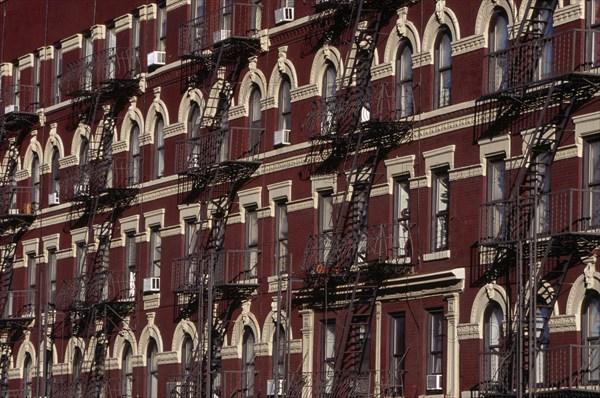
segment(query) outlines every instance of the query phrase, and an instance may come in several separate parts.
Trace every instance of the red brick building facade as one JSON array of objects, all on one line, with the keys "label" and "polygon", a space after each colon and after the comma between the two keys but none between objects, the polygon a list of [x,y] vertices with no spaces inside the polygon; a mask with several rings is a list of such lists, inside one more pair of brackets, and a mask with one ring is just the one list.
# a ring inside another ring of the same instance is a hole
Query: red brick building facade
[{"label": "red brick building facade", "polygon": [[600,199],[600,0],[486,0],[240,1],[166,0],[0,0],[2,40],[0,54],[0,396],[212,397],[368,397],[575,396],[600,396],[600,272],[596,269]]}]

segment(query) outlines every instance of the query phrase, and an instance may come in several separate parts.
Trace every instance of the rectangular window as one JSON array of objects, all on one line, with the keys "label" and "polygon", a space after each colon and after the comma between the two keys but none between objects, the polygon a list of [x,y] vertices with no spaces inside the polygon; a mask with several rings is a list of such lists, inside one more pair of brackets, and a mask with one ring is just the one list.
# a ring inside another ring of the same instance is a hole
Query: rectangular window
[{"label": "rectangular window", "polygon": [[586,142],[586,148],[584,162],[584,170],[585,186],[588,191],[586,198],[585,208],[587,213],[586,215],[589,221],[589,227],[596,228],[600,226],[600,140]]},{"label": "rectangular window", "polygon": [[27,258],[28,268],[28,292],[27,297],[28,311],[29,315],[34,313],[35,300],[36,282],[36,262],[35,255],[33,252],[32,254],[28,254]]},{"label": "rectangular window", "polygon": [[432,218],[432,251],[440,251],[448,249],[448,232],[449,210],[449,201],[450,197],[449,186],[449,177],[447,169],[438,169],[432,171]]},{"label": "rectangular window", "polygon": [[538,187],[540,196],[537,208],[538,224],[537,232],[540,234],[548,234],[550,231],[550,210],[551,212],[550,203],[550,184],[551,176],[550,172],[551,156],[550,152],[543,152],[538,154],[535,160],[535,171],[538,177],[539,185]]},{"label": "rectangular window", "polygon": [[408,176],[404,176],[394,180],[393,203],[394,208],[393,243],[393,253],[396,258],[408,257],[410,254],[411,245],[410,238],[409,197],[410,188]]},{"label": "rectangular window", "polygon": [[252,278],[256,277],[256,271],[258,255],[258,213],[256,207],[246,208],[245,231],[245,249],[246,253],[245,260],[245,274],[247,278]]},{"label": "rectangular window", "polygon": [[331,253],[334,235],[333,214],[333,201],[332,194],[330,191],[321,193],[319,197],[319,261],[326,263],[332,262]]},{"label": "rectangular window", "polygon": [[506,220],[507,203],[505,202],[506,188],[506,178],[505,161],[503,157],[494,157],[487,159],[486,196],[486,215],[487,233],[489,238],[496,239],[501,239],[505,236],[506,230],[505,226]]},{"label": "rectangular window", "polygon": [[21,83],[20,71],[18,63],[13,65],[13,73],[12,80],[13,88],[12,93],[11,104],[22,106],[20,99]]},{"label": "rectangular window", "polygon": [[328,320],[322,323],[322,352],[321,369],[323,389],[325,394],[330,394],[333,392],[333,388],[335,365],[335,320]]},{"label": "rectangular window", "polygon": [[431,375],[442,374],[442,358],[443,336],[443,314],[442,310],[432,310],[428,312],[427,339],[427,375]]},{"label": "rectangular window", "polygon": [[132,69],[135,71],[140,71],[140,59],[139,61],[140,53],[140,18],[137,14],[133,16],[132,23],[132,29],[131,46],[132,50],[131,55],[132,59],[131,60]]},{"label": "rectangular window", "polygon": [[92,86],[93,82],[93,73],[94,69],[93,54],[93,44],[91,36],[87,35],[83,37],[82,53],[83,69],[83,73],[81,76],[82,80],[82,86],[84,90],[90,90]]},{"label": "rectangular window", "polygon": [[284,201],[280,201],[275,204],[275,225],[276,247],[276,264],[275,275],[276,275],[288,272],[287,266],[288,262],[288,224],[287,203]]},{"label": "rectangular window", "polygon": [[[33,66],[33,92],[30,101],[36,110],[39,104],[40,100],[39,93],[40,95],[40,56],[39,52],[34,53]],[[29,109],[32,111],[35,109]],[[28,104],[24,104],[27,106]]]},{"label": "rectangular window", "polygon": [[196,219],[186,219],[184,229],[184,247],[183,247],[185,259],[185,266],[184,273],[186,280],[186,284],[193,286],[198,265],[196,260],[192,256],[196,251],[196,242],[197,238],[196,229]]},{"label": "rectangular window", "polygon": [[125,288],[127,291],[129,297],[133,297],[136,291],[135,286],[136,260],[136,246],[135,237],[133,233],[128,233],[125,238],[125,277],[126,284]]},{"label": "rectangular window", "polygon": [[389,381],[389,389],[393,396],[402,396],[403,392],[403,377],[405,369],[405,356],[406,352],[405,339],[405,314],[393,314],[390,320],[391,324],[390,331],[390,346]]},{"label": "rectangular window", "polygon": [[115,78],[116,64],[116,34],[115,27],[113,26],[106,29],[105,50],[105,59],[107,63],[105,71],[107,79],[111,79]]},{"label": "rectangular window", "polygon": [[47,296],[48,304],[52,306],[56,305],[56,273],[57,257],[56,248],[52,248],[48,250],[48,289]]},{"label": "rectangular window", "polygon": [[63,63],[62,52],[62,48],[56,45],[54,53],[53,67],[54,71],[53,80],[53,103],[56,104],[61,101],[61,91],[62,73]]},{"label": "rectangular window", "polygon": [[160,277],[161,265],[161,239],[159,226],[155,226],[151,228],[150,235],[150,269],[149,276],[154,277]]},{"label": "rectangular window", "polygon": [[157,51],[166,51],[167,26],[167,12],[166,7],[162,6],[158,8],[157,17],[156,40],[157,38],[156,47]]}]

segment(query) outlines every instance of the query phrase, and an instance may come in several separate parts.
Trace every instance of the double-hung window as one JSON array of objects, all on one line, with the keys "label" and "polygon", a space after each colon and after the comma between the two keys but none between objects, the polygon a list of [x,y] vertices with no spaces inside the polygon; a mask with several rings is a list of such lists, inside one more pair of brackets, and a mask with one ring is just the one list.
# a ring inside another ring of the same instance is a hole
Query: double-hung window
[{"label": "double-hung window", "polygon": [[449,222],[449,205],[450,195],[448,170],[444,168],[432,170],[432,211],[432,252],[448,250]]},{"label": "double-hung window", "polygon": [[501,239],[505,238],[506,230],[506,217],[508,209],[506,199],[506,179],[505,160],[503,156],[495,156],[487,159],[486,193],[486,214],[487,234],[489,239]]},{"label": "double-hung window", "polygon": [[61,94],[62,72],[63,65],[62,48],[58,45],[54,48],[53,71],[53,104],[58,104],[61,100]]},{"label": "double-hung window", "polygon": [[319,261],[322,263],[329,264],[334,261],[331,255],[334,242],[333,207],[333,199],[331,191],[320,193],[319,198]]},{"label": "double-hung window", "polygon": [[489,55],[488,88],[491,93],[508,87],[508,63],[506,50],[508,43],[508,19],[504,10],[499,8],[494,11],[489,29],[488,36]]},{"label": "double-hung window", "polygon": [[164,120],[161,114],[157,114],[156,117],[154,133],[154,172],[155,178],[163,177],[164,173],[165,158],[164,135]]},{"label": "double-hung window", "polygon": [[252,278],[256,277],[258,258],[258,216],[257,207],[246,207],[245,232],[245,250],[246,254],[244,271],[246,278]]},{"label": "double-hung window", "polygon": [[150,231],[150,268],[149,277],[160,277],[161,265],[161,245],[160,226],[153,226]]},{"label": "double-hung window", "polygon": [[586,217],[591,228],[596,228],[600,227],[600,140],[587,141],[585,147],[586,148],[584,160],[584,186],[587,190],[587,194],[585,196],[585,207]]},{"label": "double-hung window", "polygon": [[125,241],[125,279],[126,283],[127,295],[129,297],[134,297],[136,291],[135,286],[136,262],[136,246],[135,237],[134,233],[131,232],[126,234]]},{"label": "double-hung window", "polygon": [[328,320],[323,322],[322,327],[322,352],[321,361],[322,393],[327,394],[332,394],[334,385],[335,363],[335,332],[336,326],[334,320]]},{"label": "double-hung window", "polygon": [[130,158],[129,181],[129,185],[136,185],[140,183],[141,164],[140,143],[140,130],[138,124],[135,122],[131,128],[130,135]]},{"label": "double-hung window", "polygon": [[276,254],[276,264],[275,275],[288,272],[287,266],[288,258],[287,256],[288,252],[288,225],[287,202],[283,201],[279,201],[275,203],[275,216]]},{"label": "double-hung window", "polygon": [[410,228],[409,203],[409,195],[410,189],[408,176],[403,176],[394,180],[394,189],[393,193],[394,203],[393,246],[393,253],[395,258],[407,257],[411,255]]},{"label": "double-hung window", "polygon": [[390,350],[388,380],[390,391],[393,396],[402,396],[403,392],[403,377],[405,369],[406,342],[405,331],[405,315],[402,313],[398,314],[393,314],[390,319]]},{"label": "double-hung window", "polygon": [[249,110],[249,121],[248,144],[248,154],[253,155],[258,153],[260,149],[261,121],[262,117],[261,106],[261,92],[257,86],[253,86],[250,97]]},{"label": "double-hung window", "polygon": [[159,6],[157,10],[157,19],[156,50],[159,51],[166,51],[167,25],[167,11],[165,6]]},{"label": "double-hung window", "polygon": [[428,312],[427,337],[427,352],[426,363],[428,383],[427,390],[434,390],[441,389],[438,379],[442,373],[443,347],[443,314],[442,310],[432,310]]}]

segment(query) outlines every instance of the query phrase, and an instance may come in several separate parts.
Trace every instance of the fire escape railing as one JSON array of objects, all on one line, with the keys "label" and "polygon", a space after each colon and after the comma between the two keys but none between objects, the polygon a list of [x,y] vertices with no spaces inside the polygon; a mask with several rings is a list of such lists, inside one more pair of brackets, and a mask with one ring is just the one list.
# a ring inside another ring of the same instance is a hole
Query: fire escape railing
[{"label": "fire escape railing", "polygon": [[61,91],[64,96],[73,97],[83,96],[91,94],[95,91],[101,89],[114,82],[132,80],[139,74],[141,68],[138,52],[131,48],[110,48],[84,57],[81,59],[66,66],[61,82]]},{"label": "fire escape railing", "polygon": [[209,51],[224,41],[231,39],[249,39],[256,38],[261,25],[261,6],[257,4],[232,3],[213,12],[189,21],[179,27],[179,56],[183,58],[206,56],[206,51]]},{"label": "fire escape railing", "polygon": [[[533,83],[540,83],[572,73],[599,73],[600,57],[594,57],[594,47],[600,40],[600,31],[573,29],[550,36],[542,37],[519,44],[505,50],[488,54],[484,60],[484,76],[483,95],[488,95],[500,93],[505,90],[526,89]],[[526,90],[523,94],[528,94]]]}]

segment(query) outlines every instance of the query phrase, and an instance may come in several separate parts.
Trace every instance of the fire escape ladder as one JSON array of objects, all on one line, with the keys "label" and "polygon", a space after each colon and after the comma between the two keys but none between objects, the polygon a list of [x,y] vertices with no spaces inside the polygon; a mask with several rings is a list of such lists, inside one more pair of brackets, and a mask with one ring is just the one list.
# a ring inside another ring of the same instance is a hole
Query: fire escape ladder
[{"label": "fire escape ladder", "polygon": [[362,277],[359,270],[350,285],[352,290],[347,296],[348,300],[341,340],[336,351],[334,385],[335,396],[342,396],[353,397],[365,392],[369,382],[369,364],[363,362],[370,343],[370,336],[371,322],[378,291],[378,285],[360,281]]},{"label": "fire escape ladder", "polygon": [[520,23],[518,33],[516,37],[522,42],[529,40],[533,40],[542,37],[546,34],[548,27],[548,20],[540,17],[540,15],[547,13],[552,14],[557,7],[558,1],[556,0],[551,0],[545,7],[542,0],[527,0],[527,4],[525,10],[525,14]]}]

